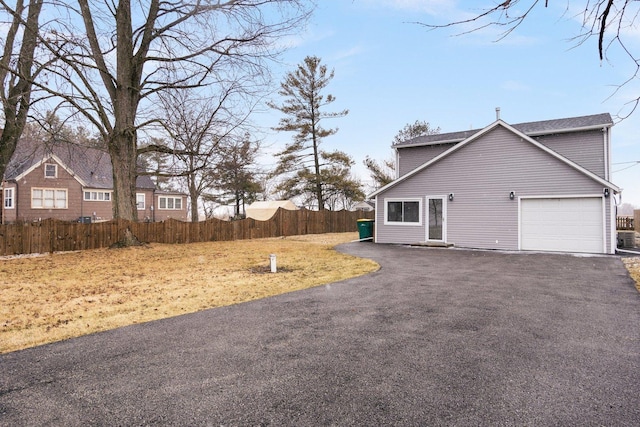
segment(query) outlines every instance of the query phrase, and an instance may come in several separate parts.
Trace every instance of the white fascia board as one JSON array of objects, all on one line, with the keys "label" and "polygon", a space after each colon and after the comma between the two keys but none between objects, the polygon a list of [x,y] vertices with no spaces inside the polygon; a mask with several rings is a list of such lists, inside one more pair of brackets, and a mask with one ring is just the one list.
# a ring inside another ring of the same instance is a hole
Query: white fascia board
[{"label": "white fascia board", "polygon": [[[468,144],[484,135],[498,126],[502,126],[506,129],[573,168],[617,193],[622,191],[619,187],[589,171],[576,163],[559,154],[520,131],[511,126],[502,120],[499,119],[481,130],[432,159],[394,181],[370,194],[367,198],[372,198],[420,172],[441,159],[450,155]],[[602,126],[598,126],[594,128],[602,128]],[[579,128],[583,130],[587,128]]]},{"label": "white fascia board", "polygon": [[443,158],[460,149],[471,141],[476,139],[493,129],[499,124],[504,122],[498,120],[471,136],[447,150],[425,163],[421,165],[394,181],[379,189],[367,196],[368,198],[372,198],[385,191],[391,188],[421,171]]},{"label": "white fascia board", "polygon": [[68,173],[78,181],[83,187],[87,187],[87,184],[81,179],[68,167],[66,165],[59,157],[54,154],[46,156],[40,161],[35,163],[30,167],[26,170],[14,178],[17,181],[21,179],[30,173],[35,169],[45,163],[50,159],[52,159],[57,163]]},{"label": "white fascia board", "polygon": [[565,128],[554,130],[554,129],[528,133],[529,136],[536,136],[556,134],[578,132],[582,131],[597,130],[601,130],[607,128],[612,128],[613,124],[608,123],[606,124],[594,125],[579,127],[569,128]]}]

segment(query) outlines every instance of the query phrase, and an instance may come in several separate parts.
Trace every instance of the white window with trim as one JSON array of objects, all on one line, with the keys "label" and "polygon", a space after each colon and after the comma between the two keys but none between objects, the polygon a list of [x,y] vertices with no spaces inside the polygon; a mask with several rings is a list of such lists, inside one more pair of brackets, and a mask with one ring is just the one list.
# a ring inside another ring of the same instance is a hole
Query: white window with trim
[{"label": "white window with trim", "polygon": [[84,200],[87,201],[104,201],[108,202],[111,201],[111,192],[109,191],[91,191],[88,190],[84,191]]},{"label": "white window with trim", "polygon": [[14,207],[14,188],[7,188],[5,189],[4,190],[4,208],[7,209],[13,209]]},{"label": "white window with trim", "polygon": [[45,178],[57,178],[57,166],[56,164],[46,163],[44,166],[44,174]]},{"label": "white window with trim", "polygon": [[385,212],[384,223],[391,225],[422,225],[422,200],[419,198],[401,198],[396,199],[385,199]]},{"label": "white window with trim", "polygon": [[138,210],[145,210],[145,206],[146,206],[145,202],[146,202],[144,193],[136,193],[136,205]]},{"label": "white window with trim", "polygon": [[164,196],[159,196],[159,209],[164,210],[182,210],[182,197]]},{"label": "white window with trim", "polygon": [[68,194],[67,189],[32,188],[31,193],[31,207],[34,209],[67,209]]}]

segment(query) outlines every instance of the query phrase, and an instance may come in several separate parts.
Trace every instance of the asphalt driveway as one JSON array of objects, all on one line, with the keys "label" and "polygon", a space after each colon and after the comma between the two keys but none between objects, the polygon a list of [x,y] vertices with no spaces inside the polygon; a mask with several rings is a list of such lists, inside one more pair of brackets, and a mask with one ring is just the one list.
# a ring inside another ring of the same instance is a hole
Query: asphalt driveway
[{"label": "asphalt driveway", "polygon": [[618,257],[579,257],[549,254],[508,254],[495,252],[418,248],[357,243],[341,246],[342,251],[378,260],[382,270],[364,277],[271,298],[106,332],[0,356],[0,425],[190,425],[572,425],[640,425],[640,298]]}]

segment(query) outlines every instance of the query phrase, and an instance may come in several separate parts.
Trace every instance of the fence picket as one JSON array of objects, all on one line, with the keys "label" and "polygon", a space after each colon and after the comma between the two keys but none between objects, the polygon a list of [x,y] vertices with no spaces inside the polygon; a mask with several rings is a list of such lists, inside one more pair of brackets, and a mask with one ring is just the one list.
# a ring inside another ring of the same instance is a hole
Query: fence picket
[{"label": "fence picket", "polygon": [[357,219],[363,218],[374,219],[374,212],[328,211],[312,211],[304,209],[293,211],[279,209],[271,219],[264,221],[247,219],[230,222],[217,219],[211,219],[198,223],[184,222],[172,219],[163,222],[149,223],[142,222],[134,223],[123,220],[115,220],[99,223],[86,224],[65,222],[51,219],[46,219],[42,221],[0,225],[0,256],[11,255],[95,249],[109,247],[123,239],[127,227],[142,243],[165,243],[170,244],[215,241],[226,241],[309,234],[316,234],[357,231]]}]

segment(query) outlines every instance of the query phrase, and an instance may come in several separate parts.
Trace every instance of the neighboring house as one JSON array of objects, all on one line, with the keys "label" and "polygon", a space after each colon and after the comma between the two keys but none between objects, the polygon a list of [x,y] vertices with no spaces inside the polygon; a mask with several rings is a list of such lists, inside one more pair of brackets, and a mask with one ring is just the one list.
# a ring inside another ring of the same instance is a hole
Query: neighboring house
[{"label": "neighboring house", "polygon": [[500,119],[482,129],[419,137],[396,145],[398,179],[369,195],[376,200],[375,242],[383,243],[453,245],[461,247],[508,250],[531,250],[600,253],[614,253],[616,247],[615,224],[615,195],[622,191],[610,181],[612,118],[607,113],[596,115],[510,125]]},{"label": "neighboring house", "polygon": [[[113,199],[113,189],[112,168],[109,155],[103,150],[70,144],[59,143],[47,148],[42,144],[23,139],[19,143],[14,155],[8,165],[2,185],[2,223],[9,223],[17,221],[35,221],[47,218],[71,221],[95,222],[113,219],[112,203]],[[186,194],[158,191],[149,176],[139,176],[136,183],[136,198],[138,209],[138,220],[143,221],[160,221],[170,218],[181,220],[187,220]]]}]

